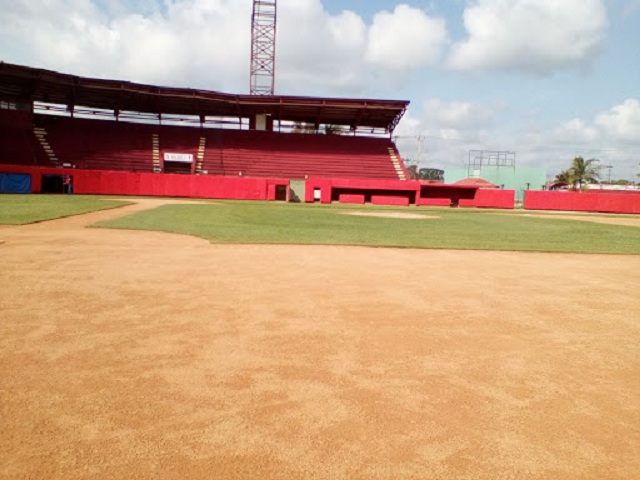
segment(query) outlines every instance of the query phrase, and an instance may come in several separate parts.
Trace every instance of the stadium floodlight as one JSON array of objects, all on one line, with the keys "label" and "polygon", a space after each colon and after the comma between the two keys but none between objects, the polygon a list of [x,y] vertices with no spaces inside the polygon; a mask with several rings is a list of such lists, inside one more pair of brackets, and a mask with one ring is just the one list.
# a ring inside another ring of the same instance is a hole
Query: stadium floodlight
[{"label": "stadium floodlight", "polygon": [[252,38],[250,84],[250,95],[274,95],[275,79],[275,66],[277,3],[276,0],[253,0],[252,25]]}]

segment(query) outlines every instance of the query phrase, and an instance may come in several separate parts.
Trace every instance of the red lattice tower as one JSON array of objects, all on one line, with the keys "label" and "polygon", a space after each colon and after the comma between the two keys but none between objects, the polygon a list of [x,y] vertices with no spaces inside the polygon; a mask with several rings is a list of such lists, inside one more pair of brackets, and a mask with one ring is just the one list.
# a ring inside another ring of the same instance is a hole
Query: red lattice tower
[{"label": "red lattice tower", "polygon": [[273,95],[274,93],[276,30],[277,5],[277,0],[253,0],[252,25],[252,38],[251,61],[250,88],[250,94],[255,95]]}]

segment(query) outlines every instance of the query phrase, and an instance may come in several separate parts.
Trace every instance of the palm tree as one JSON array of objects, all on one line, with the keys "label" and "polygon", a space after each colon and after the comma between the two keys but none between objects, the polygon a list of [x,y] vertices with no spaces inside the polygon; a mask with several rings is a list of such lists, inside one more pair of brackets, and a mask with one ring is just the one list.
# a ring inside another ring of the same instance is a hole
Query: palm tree
[{"label": "palm tree", "polygon": [[597,164],[599,160],[595,159],[584,160],[584,157],[575,157],[572,162],[571,166],[568,171],[571,182],[570,183],[575,187],[576,183],[581,191],[584,185],[589,183],[598,182],[600,179],[600,174],[601,166]]},{"label": "palm tree", "polygon": [[555,182],[567,184],[569,186],[573,186],[573,181],[572,176],[570,170],[564,170],[557,174],[554,180]]}]

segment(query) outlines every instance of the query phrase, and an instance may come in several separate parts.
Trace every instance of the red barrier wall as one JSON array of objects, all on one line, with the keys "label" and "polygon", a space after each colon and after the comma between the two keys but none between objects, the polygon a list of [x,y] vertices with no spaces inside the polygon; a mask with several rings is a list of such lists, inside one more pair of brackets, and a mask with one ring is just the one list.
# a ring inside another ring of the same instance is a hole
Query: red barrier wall
[{"label": "red barrier wall", "polygon": [[640,214],[640,193],[634,194],[591,193],[575,192],[541,191],[526,191],[524,201],[524,208],[530,210],[582,211],[589,212]]},{"label": "red barrier wall", "polygon": [[[275,200],[277,184],[289,187],[288,179],[275,179],[197,175],[164,174],[72,169],[3,165],[1,171],[9,173],[29,173],[32,177],[32,193],[40,193],[42,174],[72,175],[74,183],[74,193],[81,194],[127,195],[136,196],[163,196],[221,199],[260,200]],[[477,190],[473,188],[444,185],[429,186],[416,181],[341,179],[307,179],[305,194],[305,202],[314,202],[314,189],[319,188],[321,192],[320,203],[330,203],[333,199],[353,203],[369,201],[373,204],[390,205],[408,205],[414,202],[418,205],[450,206],[452,198],[460,198],[460,206],[492,208],[514,208],[515,191],[506,190]],[[601,194],[609,199],[616,198],[611,194]],[[539,193],[557,193],[553,192],[534,192]]]},{"label": "red barrier wall", "polygon": [[[485,189],[478,189],[473,199],[467,199],[461,198],[459,202],[459,207],[491,208],[500,209],[511,209],[515,208],[515,190]],[[438,198],[420,197],[418,200],[418,205],[423,206],[450,206],[451,200],[447,198]]]},{"label": "red barrier wall", "polygon": [[409,198],[406,196],[381,195],[380,195],[372,195],[371,199],[371,203],[375,205],[405,206],[409,206]]},{"label": "red barrier wall", "polygon": [[235,177],[163,174],[71,169],[2,165],[0,171],[8,173],[25,173],[31,175],[32,193],[40,193],[42,175],[71,175],[73,179],[74,192],[78,194],[92,194],[146,196],[164,196],[221,199],[256,200],[275,200],[275,185],[289,186],[288,179],[276,179]]},{"label": "red barrier wall", "polygon": [[364,204],[365,202],[365,195],[363,194],[344,194],[344,193],[339,195],[339,202],[341,203],[358,204]]},{"label": "red barrier wall", "polygon": [[460,207],[492,208],[499,209],[515,209],[515,190],[487,189],[479,189],[476,194],[474,200],[460,199]]},{"label": "red barrier wall", "polygon": [[451,200],[446,198],[419,198],[417,205],[422,206],[436,206],[449,207],[451,204]]}]

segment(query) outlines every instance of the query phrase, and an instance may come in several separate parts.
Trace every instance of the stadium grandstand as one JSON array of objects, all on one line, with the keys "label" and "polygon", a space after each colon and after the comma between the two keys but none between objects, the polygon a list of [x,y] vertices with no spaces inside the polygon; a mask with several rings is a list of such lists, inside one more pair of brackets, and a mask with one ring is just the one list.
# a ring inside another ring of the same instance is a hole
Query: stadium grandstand
[{"label": "stadium grandstand", "polygon": [[[408,172],[393,141],[392,134],[407,109],[409,101],[288,96],[265,96],[230,94],[195,89],[162,87],[117,80],[89,78],[7,63],[0,63],[0,164],[5,173],[29,175],[29,192],[56,192],[63,176],[73,175],[76,193],[199,196],[207,198],[304,199],[331,201],[346,198],[369,201],[373,198],[390,198],[390,204],[416,203],[425,187],[418,182],[410,182]],[[448,199],[471,198],[475,190],[470,188],[440,186],[428,195]],[[300,184],[311,179],[335,179],[327,195]],[[117,172],[140,175],[136,179],[114,176]],[[200,177],[189,182],[174,176]],[[139,188],[123,189],[122,184],[135,185]],[[291,195],[292,184],[301,190]]]}]

